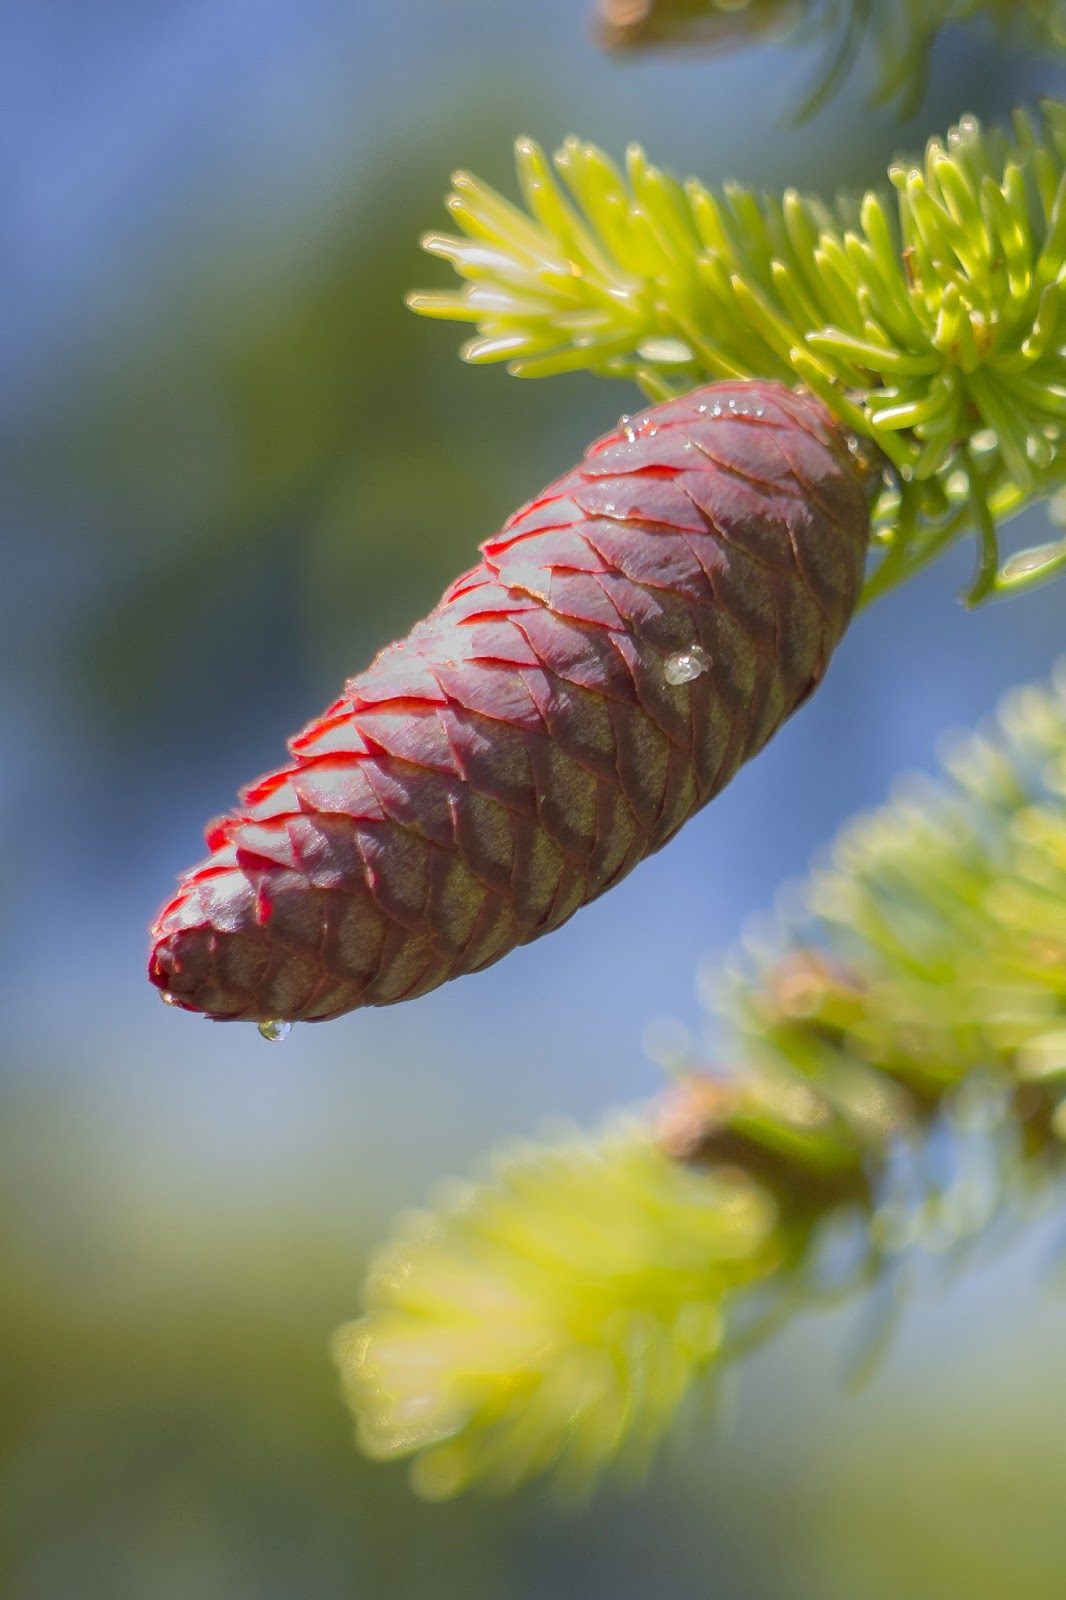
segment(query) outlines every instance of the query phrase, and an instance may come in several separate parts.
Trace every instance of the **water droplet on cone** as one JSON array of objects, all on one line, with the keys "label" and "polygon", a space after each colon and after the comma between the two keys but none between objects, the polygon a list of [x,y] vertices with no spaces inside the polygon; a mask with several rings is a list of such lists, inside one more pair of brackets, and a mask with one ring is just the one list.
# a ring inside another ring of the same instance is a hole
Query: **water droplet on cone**
[{"label": "water droplet on cone", "polygon": [[282,1042],[288,1037],[294,1027],[292,1022],[273,1019],[268,1019],[257,1022],[257,1030],[262,1037],[269,1042]]},{"label": "water droplet on cone", "polygon": [[637,436],[637,432],[632,424],[632,420],[629,414],[625,414],[620,417],[617,425],[619,430],[626,442],[632,443],[636,441]]},{"label": "water droplet on cone", "polygon": [[670,685],[675,686],[694,681],[710,669],[710,658],[700,645],[693,645],[686,650],[670,656],[664,665],[664,676]]}]

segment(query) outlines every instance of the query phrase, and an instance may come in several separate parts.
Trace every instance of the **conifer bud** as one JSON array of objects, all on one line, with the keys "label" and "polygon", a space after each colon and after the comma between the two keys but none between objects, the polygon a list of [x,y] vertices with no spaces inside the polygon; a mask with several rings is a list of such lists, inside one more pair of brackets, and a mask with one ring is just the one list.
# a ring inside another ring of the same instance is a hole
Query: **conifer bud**
[{"label": "conifer bud", "polygon": [[868,539],[872,465],[818,399],[776,384],[738,381],[708,386],[627,419],[590,447],[582,462],[514,515],[481,549],[482,562],[451,585],[433,612],[347,684],[342,696],[290,742],[291,762],[242,791],[238,807],[206,830],[210,858],[188,872],[154,924],[150,977],[170,1003],[220,1019],[323,1020],[359,1006],[395,1003],[490,964],[515,947],[554,929],[660,847],[754,755],[818,684],[857,604]]}]

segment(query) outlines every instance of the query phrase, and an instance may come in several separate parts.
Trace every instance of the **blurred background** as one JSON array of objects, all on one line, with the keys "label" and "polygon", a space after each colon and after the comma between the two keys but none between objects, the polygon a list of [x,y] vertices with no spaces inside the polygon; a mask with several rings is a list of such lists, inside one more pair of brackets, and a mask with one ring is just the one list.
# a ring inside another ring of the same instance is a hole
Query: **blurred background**
[{"label": "blurred background", "polygon": [[[677,842],[551,938],[419,1002],[297,1030],[284,1045],[163,1009],[143,977],[147,924],[177,872],[201,854],[201,829],[373,652],[425,611],[483,538],[635,400],[625,388],[581,377],[528,384],[456,360],[456,330],[408,314],[403,292],[448,279],[416,246],[459,164],[509,188],[511,139],[524,131],[551,145],[572,130],[618,153],[637,138],[659,163],[704,177],[835,191],[880,180],[886,160],[971,110],[989,121],[1061,83],[1052,68],[956,31],[941,39],[922,113],[905,127],[864,109],[872,63],[809,125],[788,123],[815,67],[810,53],[768,44],[716,58],[604,59],[575,0],[5,0],[0,7],[0,510],[3,536],[0,817],[0,1590],[7,1600],[418,1600],[724,1596],[731,1600],[1061,1600],[1066,1572],[1064,1302],[1048,1280],[1064,1218],[1037,1225],[1010,1255],[912,1299],[878,1372],[855,1394],[842,1376],[857,1309],[808,1318],[745,1368],[709,1417],[698,1414],[645,1486],[559,1518],[535,1490],[512,1502],[422,1506],[401,1474],[358,1459],[325,1347],[331,1329],[354,1312],[363,1262],[392,1215],[492,1144],[563,1114],[584,1121],[657,1089],[641,1036],[664,1014],[701,1031],[694,974],[855,809],[878,801],[901,769],[930,767],[942,732],[981,719],[1007,685],[1044,675],[1064,645],[1062,585],[970,617],[957,605],[968,550],[858,621],[816,700]],[[1040,539],[1039,511],[1018,536]]]}]

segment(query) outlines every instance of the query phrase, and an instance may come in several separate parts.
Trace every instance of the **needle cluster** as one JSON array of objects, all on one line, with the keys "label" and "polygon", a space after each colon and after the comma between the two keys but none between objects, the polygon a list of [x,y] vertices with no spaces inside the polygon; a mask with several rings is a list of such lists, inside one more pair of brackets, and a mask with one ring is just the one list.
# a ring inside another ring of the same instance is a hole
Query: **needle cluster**
[{"label": "needle cluster", "polygon": [[461,352],[471,362],[506,361],[513,374],[532,378],[580,369],[636,382],[657,401],[712,379],[770,377],[811,388],[853,431],[874,441],[890,466],[873,522],[881,557],[868,579],[868,599],[904,581],[967,528],[976,535],[978,555],[969,602],[1039,583],[1066,565],[1066,541],[1003,556],[999,525],[1033,500],[1051,495],[1064,481],[1059,443],[1066,414],[1066,105],[1047,103],[1040,122],[1019,111],[1010,130],[984,131],[972,117],[929,144],[922,160],[892,166],[889,191],[831,205],[793,191],[761,197],[735,183],[714,191],[693,178],[680,184],[631,146],[623,173],[598,149],[571,137],[551,162],[531,139],[518,140],[517,165],[524,206],[516,206],[469,174],[457,173],[446,205],[459,233],[426,235],[425,249],[451,262],[464,288],[412,294],[408,303],[421,314],[476,323],[478,331]]}]

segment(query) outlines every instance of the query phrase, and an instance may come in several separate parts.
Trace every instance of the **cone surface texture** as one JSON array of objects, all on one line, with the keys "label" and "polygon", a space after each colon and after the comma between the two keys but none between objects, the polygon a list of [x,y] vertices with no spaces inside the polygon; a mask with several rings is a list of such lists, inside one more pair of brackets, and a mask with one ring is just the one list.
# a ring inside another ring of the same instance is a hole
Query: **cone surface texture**
[{"label": "cone surface texture", "polygon": [[238,808],[207,829],[208,859],[188,872],[154,924],[149,976],[170,1003],[220,1019],[323,1020],[359,1006],[393,1004],[480,968],[556,927],[660,847],[754,755],[819,682],[852,614],[861,585],[869,530],[868,473],[822,402],[771,383],[730,382],[705,387],[626,420],[483,545],[481,564],[454,582],[432,613],[346,685],[345,694],[290,742],[290,764],[243,790]]}]

